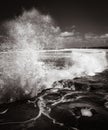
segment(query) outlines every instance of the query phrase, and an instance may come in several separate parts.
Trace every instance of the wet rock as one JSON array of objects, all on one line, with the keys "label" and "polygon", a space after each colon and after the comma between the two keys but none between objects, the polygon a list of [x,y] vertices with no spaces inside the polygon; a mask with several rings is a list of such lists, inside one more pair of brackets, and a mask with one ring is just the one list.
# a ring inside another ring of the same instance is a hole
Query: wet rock
[{"label": "wet rock", "polygon": [[52,86],[52,87],[57,88],[68,88],[72,90],[75,90],[75,88],[73,80],[69,79],[71,80],[67,80],[63,79],[65,80],[55,81]]},{"label": "wet rock", "polygon": [[[0,123],[1,125],[5,124],[4,125],[9,123],[10,124],[12,122],[16,123],[19,122],[19,123],[22,122],[29,120],[36,117],[38,115],[39,111],[39,110],[38,106],[33,104],[33,103],[28,102],[28,100],[24,100],[26,101],[17,101],[13,103],[4,104],[3,103],[0,107],[2,111],[0,114]],[[5,108],[3,111],[3,107]]]},{"label": "wet rock", "polygon": [[[63,102],[59,103],[52,107],[50,115],[52,117],[58,122],[62,123],[67,126],[70,127],[75,127],[82,130],[82,129],[85,130],[89,129],[89,130],[93,130],[95,125],[95,130],[103,130],[103,125],[106,125],[108,121],[108,111],[103,107],[99,104],[98,103],[99,102],[97,99],[97,103],[96,103],[90,100],[90,97],[88,100],[84,100],[84,98],[79,100],[75,100],[77,101]],[[99,124],[99,126],[98,125],[99,121],[101,123],[102,121],[102,124]],[[86,127],[86,122],[89,125],[87,126]],[[84,122],[85,120],[85,126],[84,124],[83,120]],[[90,125],[90,128],[89,127]],[[99,127],[100,126],[100,129]],[[108,129],[108,126],[107,127]]]},{"label": "wet rock", "polygon": [[51,88],[44,89],[35,97],[17,101],[13,101],[9,103],[1,104],[0,107],[0,129],[3,130],[57,130],[103,130],[108,129],[108,79],[108,75],[105,71],[105,73],[95,75],[96,76],[90,76],[71,79],[64,79],[59,81],[55,81],[52,85]]}]

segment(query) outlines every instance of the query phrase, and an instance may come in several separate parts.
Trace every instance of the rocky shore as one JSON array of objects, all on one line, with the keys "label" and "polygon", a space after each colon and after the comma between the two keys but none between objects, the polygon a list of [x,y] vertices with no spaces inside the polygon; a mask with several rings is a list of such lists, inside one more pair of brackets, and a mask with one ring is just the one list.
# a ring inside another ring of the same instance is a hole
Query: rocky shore
[{"label": "rocky shore", "polygon": [[107,130],[108,128],[108,123],[107,125],[108,119],[108,72],[107,70],[102,73],[100,73],[94,76],[81,77],[72,79],[65,79],[58,81],[56,81],[52,84],[51,88],[45,89],[41,92],[35,97],[28,99],[24,99],[10,103],[5,103],[0,105],[0,129],[3,130]]}]

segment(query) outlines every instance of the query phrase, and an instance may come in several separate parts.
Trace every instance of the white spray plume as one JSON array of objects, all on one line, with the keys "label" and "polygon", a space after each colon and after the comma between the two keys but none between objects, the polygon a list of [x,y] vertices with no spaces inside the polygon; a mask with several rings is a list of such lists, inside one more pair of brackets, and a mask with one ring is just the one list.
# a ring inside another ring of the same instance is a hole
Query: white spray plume
[{"label": "white spray plume", "polygon": [[43,15],[38,11],[35,9],[33,9],[29,11],[26,11],[20,16],[14,20],[9,21],[4,23],[8,34],[9,36],[13,41],[15,45],[14,46],[13,45],[14,49],[19,49],[32,48],[38,50],[38,49],[42,49],[46,47],[50,48],[53,45],[55,48],[54,43],[57,47],[57,43],[58,37],[60,33],[60,28],[57,26],[55,26],[54,22],[50,16],[48,15]]},{"label": "white spray plume", "polygon": [[[1,95],[5,95],[6,91],[5,92],[6,89],[10,91],[11,91],[12,85],[13,83],[15,88],[20,87],[24,92],[24,94],[28,94],[31,93],[31,95],[36,95],[37,91],[41,89],[40,84],[42,87],[42,82],[43,78],[45,78],[46,71],[46,67],[44,63],[40,60],[38,52],[35,51],[37,50],[41,50],[45,48],[47,49],[50,48],[54,47],[54,48],[58,46],[58,39],[60,31],[60,28],[55,26],[53,21],[51,17],[47,15],[43,15],[35,9],[33,9],[29,11],[26,11],[20,16],[14,20],[11,20],[4,23],[8,36],[8,41],[4,42],[4,46],[1,46],[1,50],[5,51],[5,46],[8,46],[9,49],[4,52],[0,54],[0,74],[1,72],[0,82],[1,92],[3,88],[4,90]],[[17,85],[17,80],[19,80],[19,82]]]},{"label": "white spray plume", "polygon": [[89,49],[87,50],[86,48],[84,52],[84,50],[79,51],[81,50],[77,51],[79,50],[75,51],[73,51],[72,55],[72,59],[74,64],[72,68],[76,73],[80,75],[82,74],[86,75],[90,75],[92,76],[96,74],[97,73],[104,71],[107,67],[108,63],[107,64],[106,52],[103,50],[97,50],[93,49],[95,50]]},{"label": "white spray plume", "polygon": [[[14,20],[5,23],[5,27],[7,28],[7,32],[9,36],[10,41],[7,41],[11,49],[6,52],[0,53],[0,90],[1,94],[0,101],[4,98],[2,97],[8,97],[8,99],[6,100],[12,101],[18,99],[20,99],[21,91],[23,96],[27,95],[34,96],[40,91],[45,88],[50,87],[53,82],[57,80],[66,79],[71,79],[77,76],[92,75],[93,75],[97,72],[99,72],[103,71],[106,67],[107,65],[106,54],[103,50],[101,53],[92,53],[92,50],[90,53],[83,51],[85,50],[81,51],[71,50],[72,52],[69,59],[71,63],[71,65],[65,66],[61,68],[63,69],[58,69],[55,65],[44,62],[45,58],[48,59],[53,59],[57,62],[55,57],[51,57],[51,53],[48,53],[49,57],[45,56],[46,54],[47,53],[43,53],[43,58],[39,51],[47,48],[48,49],[52,48],[55,49],[58,47],[61,41],[59,35],[60,37],[60,28],[55,26],[53,21],[51,17],[40,14],[37,10],[34,9],[28,12],[26,10],[22,15]],[[68,61],[67,58],[64,58],[65,62],[66,65]],[[66,54],[65,53],[65,49],[61,54],[62,55]],[[57,53],[53,53],[56,55],[57,57]],[[5,95],[9,95],[10,96],[5,96]]]}]

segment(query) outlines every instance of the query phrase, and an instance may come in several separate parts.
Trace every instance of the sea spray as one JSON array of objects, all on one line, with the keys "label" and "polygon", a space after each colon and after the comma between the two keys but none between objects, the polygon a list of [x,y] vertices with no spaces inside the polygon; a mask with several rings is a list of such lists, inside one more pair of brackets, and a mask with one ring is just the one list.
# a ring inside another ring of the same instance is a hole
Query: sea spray
[{"label": "sea spray", "polygon": [[104,51],[106,50],[90,49],[86,50],[88,49],[83,50],[83,49],[81,50],[73,51],[71,57],[72,55],[72,60],[74,64],[72,67],[72,71],[77,73],[77,77],[79,75],[83,75],[83,73],[86,77],[86,75],[90,75],[92,76],[96,74],[97,73],[104,71],[107,67],[108,63],[107,64],[107,59],[106,54],[108,53]]},{"label": "sea spray", "polygon": [[[51,84],[55,81],[61,80],[64,79],[72,79],[76,77],[89,76],[94,76],[94,75],[103,71],[106,69],[107,69],[108,64],[106,56],[107,52],[103,51],[105,50],[100,50],[94,49],[96,50],[90,49],[72,49],[68,50],[69,52],[69,53],[66,58],[65,52],[66,54],[65,48],[64,51],[62,49],[62,57],[64,56],[65,63],[64,61],[65,66],[64,64],[62,68],[63,69],[61,69],[57,67],[52,65],[48,66],[48,64],[45,65],[47,65],[46,78],[45,82],[47,87],[51,87]],[[59,55],[56,51],[55,56],[59,58],[57,55]],[[53,62],[60,62],[56,60],[58,59],[54,59],[55,61]],[[51,56],[47,56],[47,60]],[[44,55],[45,57],[45,52]],[[50,52],[49,54],[50,55]]]},{"label": "sea spray", "polygon": [[[22,15],[13,20],[8,21],[4,22],[4,30],[6,30],[6,36],[8,36],[8,38],[6,42],[2,43],[1,49],[2,51],[0,54],[0,79],[1,95],[0,99],[6,95],[8,95],[6,101],[10,98],[20,98],[16,93],[16,89],[14,88],[20,88],[22,92],[23,90],[23,95],[29,94],[32,96],[36,95],[41,88],[42,87],[46,88],[45,87],[43,83],[43,79],[45,82],[46,75],[46,71],[48,71],[47,67],[46,66],[43,62],[39,60],[40,54],[36,51],[39,50],[43,50],[44,48],[48,48],[55,47],[55,45],[57,49],[58,44],[60,29],[59,27],[55,26],[53,21],[51,17],[47,15],[43,15],[35,9],[33,9],[29,11],[24,11]],[[12,86],[13,83],[14,89]]]},{"label": "sea spray", "polygon": [[54,49],[57,48],[59,42],[57,41],[59,40],[60,28],[57,26],[55,26],[54,22],[50,16],[48,15],[43,15],[38,11],[35,9],[31,9],[33,10],[25,11],[24,11],[22,15],[13,20],[8,21],[4,23],[4,27],[8,36],[12,41],[9,45],[13,47],[14,51],[16,48],[16,50],[30,48],[37,50],[41,49],[46,48],[54,47]]},{"label": "sea spray", "polygon": [[[76,77],[84,76],[89,75],[94,75],[99,72],[102,72],[107,67],[106,52],[102,51],[101,52],[96,50],[83,50],[79,49],[75,50],[76,49],[70,49],[68,55],[69,59],[67,57],[65,49],[62,50],[61,57],[64,57],[64,61],[65,61],[63,66],[62,69],[61,69],[54,64],[50,64],[47,62],[45,62],[45,60],[54,59],[54,63],[59,62],[59,60],[57,60],[58,56],[57,50],[56,50],[61,42],[60,38],[60,34],[61,32],[59,27],[55,26],[53,21],[51,17],[47,15],[46,16],[39,13],[37,10],[34,9],[28,12],[26,10],[22,15],[14,20],[5,22],[4,24],[6,29],[6,32],[8,36],[8,39],[4,44],[8,46],[9,49],[5,51],[4,52],[3,48],[0,49],[3,50],[0,54],[0,102],[8,102],[12,101],[19,100],[22,98],[29,96],[32,97],[36,95],[41,91],[46,88],[52,87],[53,82],[58,80],[65,79],[72,79]],[[55,52],[53,52],[53,57],[51,57],[51,53],[46,53],[49,49],[54,49]],[[46,49],[46,52],[43,50]]]}]

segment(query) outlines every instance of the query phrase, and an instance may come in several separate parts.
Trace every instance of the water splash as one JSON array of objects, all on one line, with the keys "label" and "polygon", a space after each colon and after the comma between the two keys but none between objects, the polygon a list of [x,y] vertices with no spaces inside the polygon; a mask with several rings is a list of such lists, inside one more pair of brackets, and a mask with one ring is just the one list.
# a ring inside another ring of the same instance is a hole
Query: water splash
[{"label": "water splash", "polygon": [[106,54],[108,53],[103,50],[87,50],[87,48],[84,52],[84,50],[79,51],[81,50],[77,51],[73,51],[72,55],[72,59],[74,63],[73,67],[72,68],[77,74],[82,75],[82,74],[87,75],[93,76],[94,75],[97,73],[104,71],[107,67],[108,63],[107,64],[107,59]]},{"label": "water splash", "polygon": [[[47,70],[46,66],[43,62],[39,60],[40,54],[35,50],[42,50],[45,48],[49,48],[53,47],[55,48],[56,47],[51,45],[56,45],[57,48],[58,38],[60,32],[60,28],[54,25],[54,23],[51,17],[47,15],[43,15],[35,9],[31,9],[33,10],[23,12],[23,14],[17,18],[13,20],[5,22],[4,24],[6,32],[6,33],[8,37],[7,41],[4,42],[6,43],[2,43],[1,50],[4,51],[0,53],[0,71],[1,75],[0,80],[0,85],[2,94],[4,97],[9,91],[9,99],[14,96],[18,98],[16,92],[17,88],[20,88],[23,94],[23,95],[30,94],[33,96],[37,94],[37,93],[43,86],[43,78],[45,81],[46,70]],[[1,97],[2,100],[2,95]]]},{"label": "water splash", "polygon": [[[34,9],[28,12],[26,10],[22,15],[14,20],[10,21],[4,23],[6,30],[7,35],[8,34],[8,41],[3,44],[9,47],[7,48],[10,48],[6,51],[2,49],[1,50],[5,51],[0,53],[0,92],[1,94],[0,101],[4,100],[7,101],[13,101],[29,95],[33,97],[43,89],[47,88],[52,87],[53,82],[58,80],[65,79],[72,79],[75,77],[90,75],[94,75],[98,72],[102,72],[107,66],[106,52],[103,51],[99,52],[97,51],[92,53],[92,50],[86,52],[84,49],[83,51],[77,50],[69,50],[69,53],[66,53],[66,50],[63,49],[61,54],[56,51],[52,53],[53,55],[51,58],[51,53],[45,53],[49,51],[47,51],[44,53],[43,49],[57,49],[61,43],[60,36],[61,31],[59,27],[55,26],[53,21],[51,17],[47,15],[43,15],[36,10]],[[45,61],[53,59],[53,62],[60,62],[58,63],[62,62],[56,59],[61,59],[62,56],[64,59],[64,61],[62,69],[61,69],[54,64]],[[43,55],[39,52],[43,50]]]},{"label": "water splash", "polygon": [[57,45],[58,37],[60,33],[60,28],[57,26],[55,26],[54,22],[50,16],[48,15],[43,15],[38,11],[35,9],[33,9],[29,11],[24,11],[23,14],[14,20],[9,21],[4,23],[7,32],[6,33],[8,34],[9,38],[13,40],[13,44],[11,43],[8,45],[12,46],[14,50],[17,49],[21,49],[30,48],[38,50],[41,49],[48,47],[48,48],[52,47],[56,47],[53,45],[55,44],[57,48]]}]

